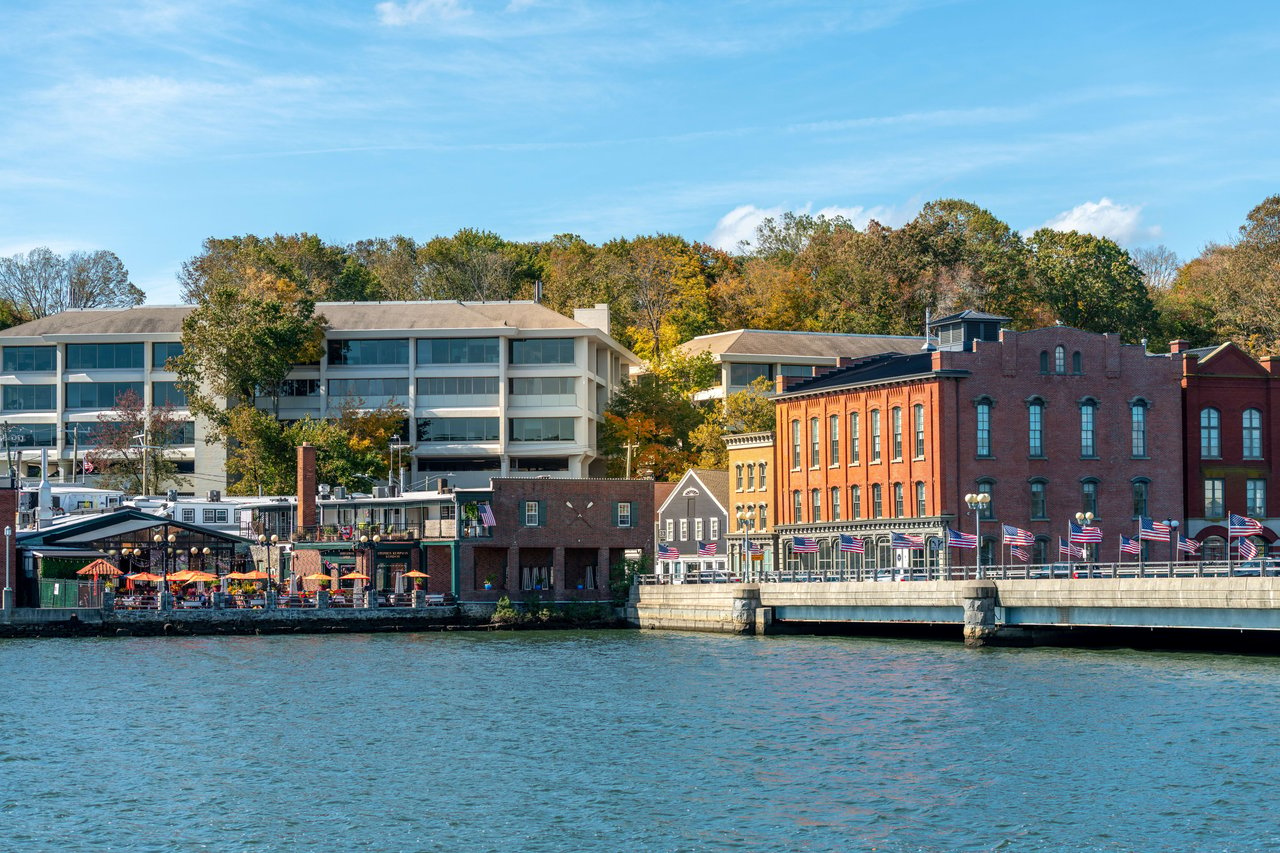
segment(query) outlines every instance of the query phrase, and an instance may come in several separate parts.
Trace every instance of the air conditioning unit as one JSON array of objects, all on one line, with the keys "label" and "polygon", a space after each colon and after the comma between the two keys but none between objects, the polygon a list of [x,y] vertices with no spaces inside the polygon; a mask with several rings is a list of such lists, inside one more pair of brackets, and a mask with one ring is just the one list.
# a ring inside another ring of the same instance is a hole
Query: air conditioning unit
[{"label": "air conditioning unit", "polygon": [[373,497],[375,498],[384,499],[390,497],[390,489],[386,486],[375,486],[373,489]]},{"label": "air conditioning unit", "polygon": [[331,486],[328,484],[322,484],[324,483],[318,485],[318,494],[322,497],[326,498],[330,495],[331,491]]},{"label": "air conditioning unit", "polygon": [[336,486],[333,491],[333,495],[336,500],[347,500],[347,491],[345,487],[341,486]]},{"label": "air conditioning unit", "polygon": [[[221,498],[221,494],[220,490],[208,490],[208,502],[220,502]],[[174,492],[175,497],[176,499],[176,492]]]}]

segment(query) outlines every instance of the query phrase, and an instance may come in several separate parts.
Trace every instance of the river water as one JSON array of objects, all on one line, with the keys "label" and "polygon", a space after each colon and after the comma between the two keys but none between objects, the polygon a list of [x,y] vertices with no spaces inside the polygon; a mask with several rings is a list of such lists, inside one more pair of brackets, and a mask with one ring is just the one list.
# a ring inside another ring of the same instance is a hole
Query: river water
[{"label": "river water", "polygon": [[788,637],[752,638],[654,632],[602,632],[11,640],[0,642],[0,847],[10,851],[297,851],[1258,850],[1280,846],[1274,801],[1280,793],[1280,659],[1122,651],[972,650],[941,642]]}]

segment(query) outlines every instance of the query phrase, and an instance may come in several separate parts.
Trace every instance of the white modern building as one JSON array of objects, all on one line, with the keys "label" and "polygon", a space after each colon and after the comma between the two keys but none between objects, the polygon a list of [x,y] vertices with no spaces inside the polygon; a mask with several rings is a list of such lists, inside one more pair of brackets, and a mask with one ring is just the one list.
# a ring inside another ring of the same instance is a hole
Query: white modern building
[{"label": "white modern building", "polygon": [[[639,364],[639,359],[610,336],[608,306],[577,310],[572,319],[534,302],[320,302],[316,312],[326,318],[325,352],[318,363],[296,367],[278,404],[282,421],[335,414],[348,399],[370,409],[394,401],[409,413],[395,459],[407,487],[426,485],[441,475],[461,487],[486,485],[491,476],[603,477],[597,437],[610,396]],[[187,403],[165,361],[181,352],[181,324],[193,306],[146,306],[129,309],[73,310],[0,331],[0,440],[7,436],[10,453],[22,453],[23,476],[38,476],[38,449],[50,447],[51,479],[71,480],[76,473],[75,459],[93,446],[99,416],[110,411],[119,395],[131,389],[151,407],[171,403],[180,414]],[[191,418],[175,444],[173,456],[197,492],[226,487],[225,450],[205,442],[204,425]]]}]

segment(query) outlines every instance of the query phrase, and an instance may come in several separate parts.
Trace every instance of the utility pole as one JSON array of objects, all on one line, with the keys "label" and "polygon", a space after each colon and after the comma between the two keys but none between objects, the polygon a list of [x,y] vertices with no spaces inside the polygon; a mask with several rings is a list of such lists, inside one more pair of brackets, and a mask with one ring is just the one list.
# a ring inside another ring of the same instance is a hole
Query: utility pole
[{"label": "utility pole", "polygon": [[638,443],[629,443],[624,444],[626,451],[626,458],[625,479],[631,479],[632,461],[632,452],[639,447]]}]

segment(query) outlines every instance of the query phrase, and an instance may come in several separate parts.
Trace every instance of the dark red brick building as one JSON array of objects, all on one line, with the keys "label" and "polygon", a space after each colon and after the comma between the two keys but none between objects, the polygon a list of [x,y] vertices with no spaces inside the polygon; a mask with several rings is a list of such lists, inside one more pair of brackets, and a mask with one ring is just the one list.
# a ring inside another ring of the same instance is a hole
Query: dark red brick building
[{"label": "dark red brick building", "polygon": [[[991,499],[981,519],[984,563],[1006,561],[1000,542],[1000,524],[1012,524],[1035,534],[1034,561],[1055,561],[1058,541],[1077,512],[1093,512],[1106,537],[1095,558],[1114,561],[1120,534],[1135,535],[1138,515],[1179,519],[1182,510],[1183,464],[1182,450],[1181,355],[1149,355],[1142,346],[1123,345],[1118,335],[1101,335],[1061,326],[1019,333],[999,328],[1005,318],[969,311],[936,321],[931,327],[937,351],[879,355],[788,388],[777,401],[779,535],[785,550],[792,534],[813,535],[821,541],[820,559],[838,561],[836,535],[846,532],[868,538],[866,564],[883,567],[896,558],[888,543],[890,532],[916,533],[929,539],[935,550],[909,552],[916,565],[938,560],[945,526],[973,534],[976,521],[964,498],[969,493],[986,493]],[[953,550],[948,555],[954,564],[972,564],[973,553]]]},{"label": "dark red brick building", "polygon": [[1232,512],[1262,521],[1265,530],[1254,541],[1261,548],[1275,543],[1280,525],[1270,517],[1269,484],[1272,473],[1271,460],[1280,457],[1280,429],[1275,428],[1280,415],[1280,357],[1266,357],[1258,361],[1232,343],[1201,349],[1189,349],[1185,341],[1174,341],[1171,346],[1183,359],[1184,428],[1186,533],[1204,542],[1204,559],[1224,559],[1227,535],[1226,516]]}]

